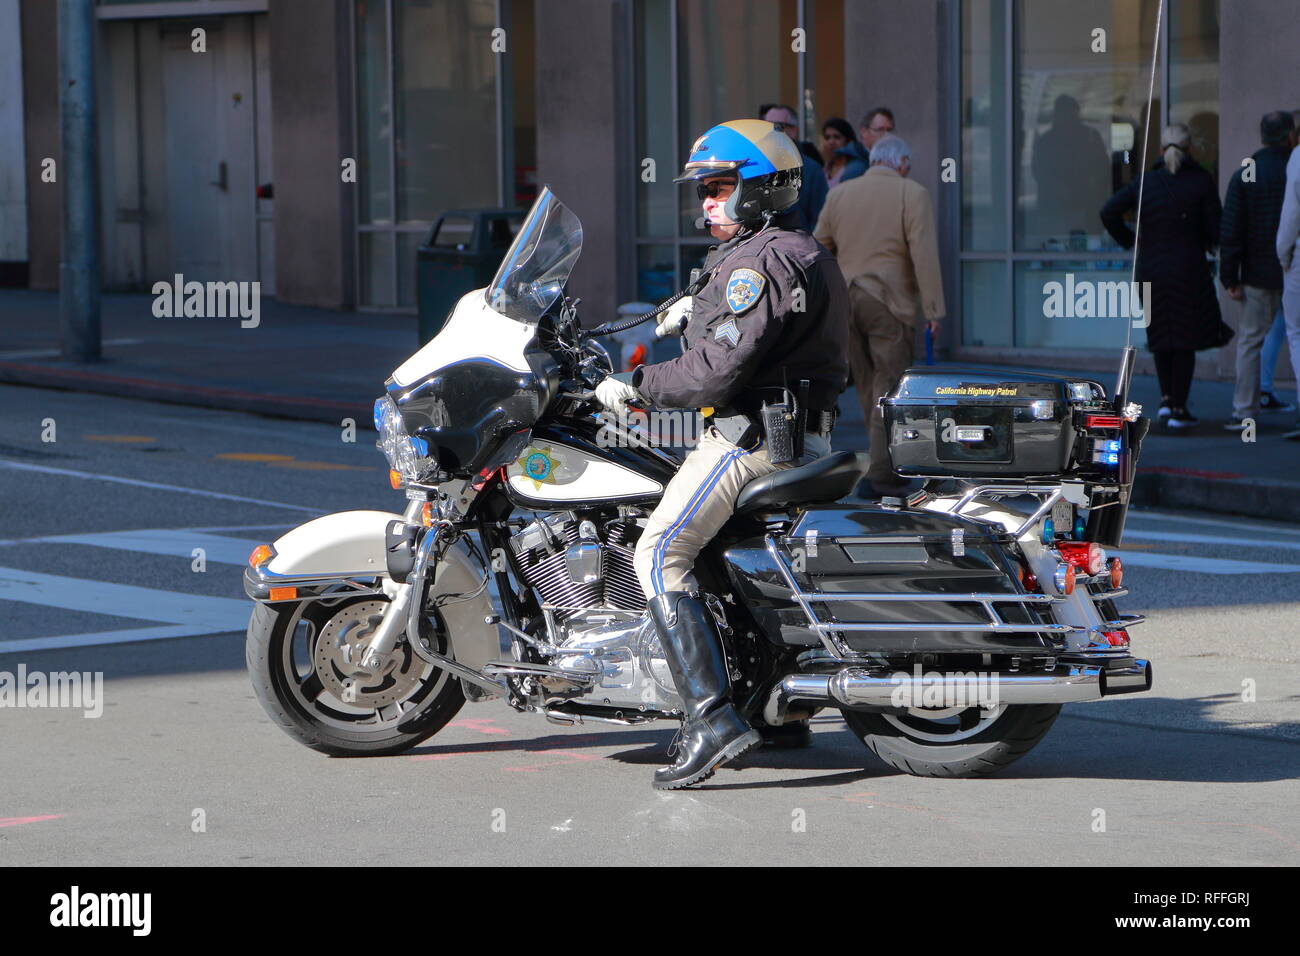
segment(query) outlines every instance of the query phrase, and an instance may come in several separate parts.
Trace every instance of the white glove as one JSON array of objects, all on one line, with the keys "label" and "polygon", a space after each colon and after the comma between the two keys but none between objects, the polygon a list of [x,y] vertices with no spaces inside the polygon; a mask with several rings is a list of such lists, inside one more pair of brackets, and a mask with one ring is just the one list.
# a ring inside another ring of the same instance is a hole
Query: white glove
[{"label": "white glove", "polygon": [[595,388],[595,399],[605,408],[617,412],[625,412],[629,401],[644,401],[639,391],[626,380],[632,373],[621,373],[604,378]]},{"label": "white glove", "polygon": [[693,306],[693,296],[686,296],[674,303],[664,314],[655,330],[656,337],[661,339],[669,337],[682,335],[690,319]]}]

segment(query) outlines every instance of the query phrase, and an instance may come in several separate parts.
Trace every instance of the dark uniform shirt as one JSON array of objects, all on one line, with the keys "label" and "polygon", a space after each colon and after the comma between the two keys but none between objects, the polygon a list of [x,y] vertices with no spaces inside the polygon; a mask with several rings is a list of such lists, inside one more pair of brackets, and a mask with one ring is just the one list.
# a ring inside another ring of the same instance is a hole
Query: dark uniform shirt
[{"label": "dark uniform shirt", "polygon": [[762,233],[745,231],[711,250],[703,265],[706,271],[722,260],[721,267],[695,296],[681,357],[636,369],[632,383],[654,405],[667,408],[732,407],[749,412],[757,403],[746,399],[748,390],[783,385],[795,390],[800,379],[810,380],[809,404],[812,410],[831,410],[846,386],[849,308],[848,291],[838,264],[830,252],[805,231],[790,228],[794,217],[787,214]]}]

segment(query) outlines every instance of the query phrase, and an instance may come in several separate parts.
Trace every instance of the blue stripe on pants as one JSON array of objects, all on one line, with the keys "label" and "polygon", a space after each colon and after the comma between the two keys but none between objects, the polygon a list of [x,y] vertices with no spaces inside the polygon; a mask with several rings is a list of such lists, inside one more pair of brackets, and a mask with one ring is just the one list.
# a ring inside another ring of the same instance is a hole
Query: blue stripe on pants
[{"label": "blue stripe on pants", "polygon": [[661,536],[653,551],[651,571],[652,582],[657,593],[664,593],[663,575],[663,567],[664,553],[666,548],[695,513],[704,499],[724,474],[729,465],[746,453],[739,448],[724,455],[688,502],[683,512]]}]

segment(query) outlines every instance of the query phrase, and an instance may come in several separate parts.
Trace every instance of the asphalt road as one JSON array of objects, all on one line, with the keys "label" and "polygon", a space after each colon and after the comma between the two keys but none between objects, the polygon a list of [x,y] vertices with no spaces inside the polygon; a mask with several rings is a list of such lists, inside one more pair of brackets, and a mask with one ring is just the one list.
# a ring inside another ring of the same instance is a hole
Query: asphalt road
[{"label": "asphalt road", "polygon": [[369,432],[347,443],[340,428],[51,391],[2,387],[0,402],[0,672],[103,671],[103,712],[97,720],[72,709],[0,708],[0,864],[383,864],[633,863],[1272,865],[1300,862],[1300,660],[1300,528],[1232,518],[1135,512],[1125,553],[1132,593],[1121,608],[1151,615],[1134,633],[1136,652],[1155,662],[1156,687],[1150,694],[1069,706],[1038,749],[995,779],[940,781],[902,776],[879,762],[832,716],[819,717],[808,751],[761,751],[722,771],[703,789],[661,795],[648,784],[674,729],[560,728],[496,702],[468,705],[452,725],[408,755],[364,760],[329,759],[292,742],[265,717],[243,673],[242,563],[252,546],[317,513],[360,507],[401,509]]}]

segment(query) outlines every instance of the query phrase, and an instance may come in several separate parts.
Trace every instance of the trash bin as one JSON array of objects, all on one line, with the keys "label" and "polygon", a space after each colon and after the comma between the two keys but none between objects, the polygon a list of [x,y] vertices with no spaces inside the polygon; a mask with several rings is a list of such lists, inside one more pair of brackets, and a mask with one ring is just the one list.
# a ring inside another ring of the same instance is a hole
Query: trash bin
[{"label": "trash bin", "polygon": [[521,210],[495,209],[458,209],[445,211],[434,223],[417,252],[417,293],[419,338],[421,344],[426,343],[439,332],[459,299],[467,292],[487,286],[491,282],[525,215]]}]

